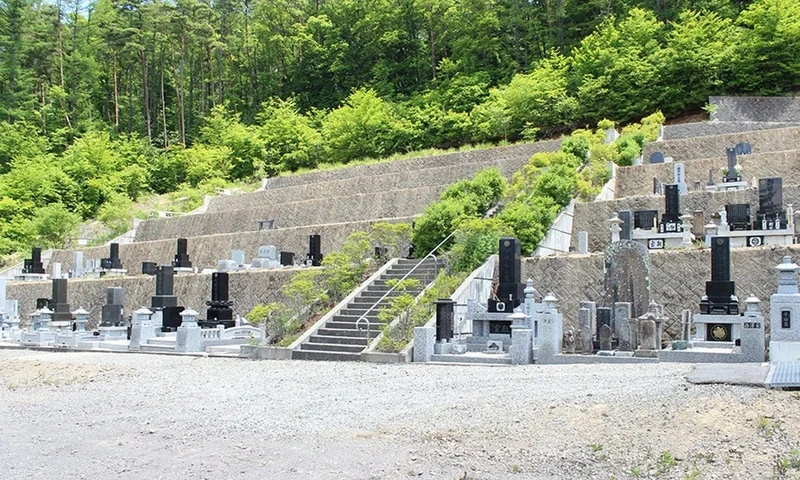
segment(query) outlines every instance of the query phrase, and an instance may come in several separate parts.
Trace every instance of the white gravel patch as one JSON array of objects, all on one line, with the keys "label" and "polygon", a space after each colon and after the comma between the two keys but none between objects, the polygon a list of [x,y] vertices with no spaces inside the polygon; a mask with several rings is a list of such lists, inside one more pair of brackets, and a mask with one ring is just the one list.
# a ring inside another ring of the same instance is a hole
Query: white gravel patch
[{"label": "white gravel patch", "polygon": [[[629,365],[579,365],[506,367],[394,365],[290,361],[261,361],[145,355],[40,352],[0,350],[0,479],[126,478],[134,479],[255,478],[264,479],[503,478],[679,478],[770,478],[778,456],[788,458],[790,450],[800,445],[800,398],[794,394],[747,387],[689,385],[684,377],[693,367],[679,364]],[[800,470],[789,468],[793,479]]]}]

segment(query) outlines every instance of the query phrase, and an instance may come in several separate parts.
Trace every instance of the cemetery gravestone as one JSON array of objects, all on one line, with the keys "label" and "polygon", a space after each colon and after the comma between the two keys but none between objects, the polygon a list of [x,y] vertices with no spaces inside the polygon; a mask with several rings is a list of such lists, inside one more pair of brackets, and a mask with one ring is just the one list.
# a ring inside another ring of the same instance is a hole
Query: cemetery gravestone
[{"label": "cemetery gravestone", "polygon": [[121,327],[124,323],[124,313],[123,309],[124,297],[124,289],[121,287],[108,287],[106,291],[106,303],[102,308],[100,327]]},{"label": "cemetery gravestone", "polygon": [[212,274],[211,300],[206,302],[207,307],[207,319],[204,326],[206,328],[214,328],[218,325],[223,325],[227,328],[231,328],[235,326],[232,307],[233,303],[229,298],[229,274],[225,272],[216,272]]},{"label": "cemetery gravestone", "polygon": [[751,230],[750,203],[745,204],[728,204],[725,206],[727,225],[728,223],[730,230],[737,231]]},{"label": "cemetery gravestone", "polygon": [[678,187],[679,194],[683,194],[687,193],[687,190],[685,174],[685,165],[681,162],[673,164],[673,171],[674,177],[673,181]]},{"label": "cemetery gravestone", "polygon": [[108,270],[122,270],[123,268],[122,264],[119,257],[119,243],[110,243],[110,254],[109,258],[103,258],[100,263],[101,269]]},{"label": "cemetery gravestone", "polygon": [[24,262],[23,274],[32,274],[45,275],[45,270],[43,264],[41,260],[41,247],[34,247],[32,250],[31,259],[26,259]]},{"label": "cemetery gravestone", "polygon": [[752,153],[752,147],[750,143],[748,142],[741,142],[735,145],[735,153],[738,155],[748,155]]},{"label": "cemetery gravestone", "polygon": [[786,212],[783,208],[782,195],[782,179],[781,177],[759,179],[759,209],[756,213],[756,220],[753,229],[768,230],[787,228]]},{"label": "cemetery gravestone", "polygon": [[663,152],[657,151],[650,154],[650,162],[651,164],[664,163],[665,160],[665,156]]},{"label": "cemetery gravestone", "polygon": [[599,332],[602,326],[606,325],[613,330],[612,319],[612,313],[610,308],[604,307],[598,307],[596,312],[597,330]]},{"label": "cemetery gravestone", "polygon": [[738,164],[736,156],[736,152],[734,148],[726,148],[727,166],[725,175],[722,182],[736,182],[741,180],[740,176],[736,169],[736,167]]},{"label": "cemetery gravestone", "polygon": [[665,212],[661,218],[661,222],[659,225],[659,233],[673,233],[682,232],[681,220],[680,219],[680,203],[678,187],[677,185],[672,184],[665,186]]},{"label": "cemetery gravestone", "polygon": [[72,317],[69,304],[67,302],[67,279],[56,278],[52,280],[52,297],[48,307],[53,311],[52,321],[57,322],[62,322],[71,323]]},{"label": "cemetery gravestone", "polygon": [[500,239],[499,244],[499,281],[496,293],[496,298],[489,299],[488,304],[488,312],[506,312],[511,313],[523,301],[525,285],[521,280],[521,244],[518,239],[510,237],[505,237]]},{"label": "cemetery gravestone", "polygon": [[604,259],[604,304],[613,305],[620,302],[630,303],[633,317],[638,317],[646,312],[650,301],[649,280],[649,254],[646,246],[634,241],[621,241],[611,245],[606,249]]},{"label": "cemetery gravestone", "polygon": [[578,313],[580,342],[580,349],[582,354],[590,355],[593,353],[592,334],[592,320],[591,311],[587,308],[580,308]]},{"label": "cemetery gravestone", "polygon": [[321,236],[317,234],[313,234],[309,236],[309,252],[307,256],[307,264],[313,266],[321,266],[323,258],[321,251]]},{"label": "cemetery gravestone", "polygon": [[177,238],[177,252],[172,263],[173,268],[184,269],[191,269],[192,265],[188,255],[188,240],[185,238]]},{"label": "cemetery gravestone", "polygon": [[633,227],[633,215],[632,211],[628,210],[621,210],[618,215],[619,219],[623,221],[620,225],[621,229],[620,234],[620,240],[631,240],[632,231]]},{"label": "cemetery gravestone", "polygon": [[279,262],[281,266],[289,267],[294,266],[294,262],[295,252],[289,252],[281,251],[280,254],[280,262]]},{"label": "cemetery gravestone", "polygon": [[650,230],[654,228],[655,224],[658,214],[658,210],[642,210],[634,212],[634,229]]},{"label": "cemetery gravestone", "polygon": [[612,351],[612,331],[610,325],[604,324],[600,327],[599,334],[599,342],[601,351]]}]

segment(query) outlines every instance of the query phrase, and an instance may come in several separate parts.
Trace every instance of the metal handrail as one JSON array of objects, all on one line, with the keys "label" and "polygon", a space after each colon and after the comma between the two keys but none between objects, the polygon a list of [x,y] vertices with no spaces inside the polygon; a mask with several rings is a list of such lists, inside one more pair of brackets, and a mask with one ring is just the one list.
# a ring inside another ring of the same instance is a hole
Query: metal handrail
[{"label": "metal handrail", "polygon": [[435,267],[438,267],[438,260],[434,253],[456,233],[456,230],[454,230],[424,257],[378,300],[369,307],[359,318],[356,323],[356,327],[360,332],[359,324],[362,320],[366,320],[368,326],[367,339],[367,343],[369,343],[369,320],[365,317],[403,282],[410,275],[426,260],[431,256],[434,260]]}]

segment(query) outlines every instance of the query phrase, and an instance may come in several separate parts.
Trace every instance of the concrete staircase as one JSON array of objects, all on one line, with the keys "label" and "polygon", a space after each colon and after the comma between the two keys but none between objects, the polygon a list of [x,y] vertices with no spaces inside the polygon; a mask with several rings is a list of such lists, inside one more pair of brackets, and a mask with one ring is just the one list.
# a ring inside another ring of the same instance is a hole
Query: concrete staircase
[{"label": "concrete staircase", "polygon": [[[419,260],[401,259],[382,275],[366,287],[363,291],[322,326],[295,350],[292,353],[292,359],[340,361],[354,361],[359,360],[361,352],[369,345],[370,341],[379,335],[386,324],[378,321],[378,314],[382,306],[388,306],[391,299],[405,293],[397,290],[391,292],[385,298],[381,299],[390,289],[386,282],[393,279],[400,280],[413,269]],[[428,258],[407,277],[420,280],[419,288],[404,290],[415,297],[428,285],[434,281],[438,269],[434,259]],[[359,329],[356,321],[369,310],[365,318],[369,321],[369,333],[366,323],[362,321]]]}]

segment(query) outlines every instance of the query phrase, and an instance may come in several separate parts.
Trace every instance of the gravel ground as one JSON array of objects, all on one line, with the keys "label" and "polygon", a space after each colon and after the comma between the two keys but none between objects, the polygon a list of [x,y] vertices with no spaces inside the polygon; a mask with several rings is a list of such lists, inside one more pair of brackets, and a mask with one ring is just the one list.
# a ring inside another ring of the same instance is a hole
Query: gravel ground
[{"label": "gravel ground", "polygon": [[685,377],[692,367],[678,364],[497,367],[395,365],[191,358],[168,356],[84,353],[59,353],[0,350],[0,479],[76,478],[185,479],[207,478],[312,479],[428,479],[563,478],[567,479],[686,478],[752,479],[773,477],[778,459],[785,459],[790,479],[800,475],[790,453],[800,442],[800,395],[747,387],[687,384]]}]

